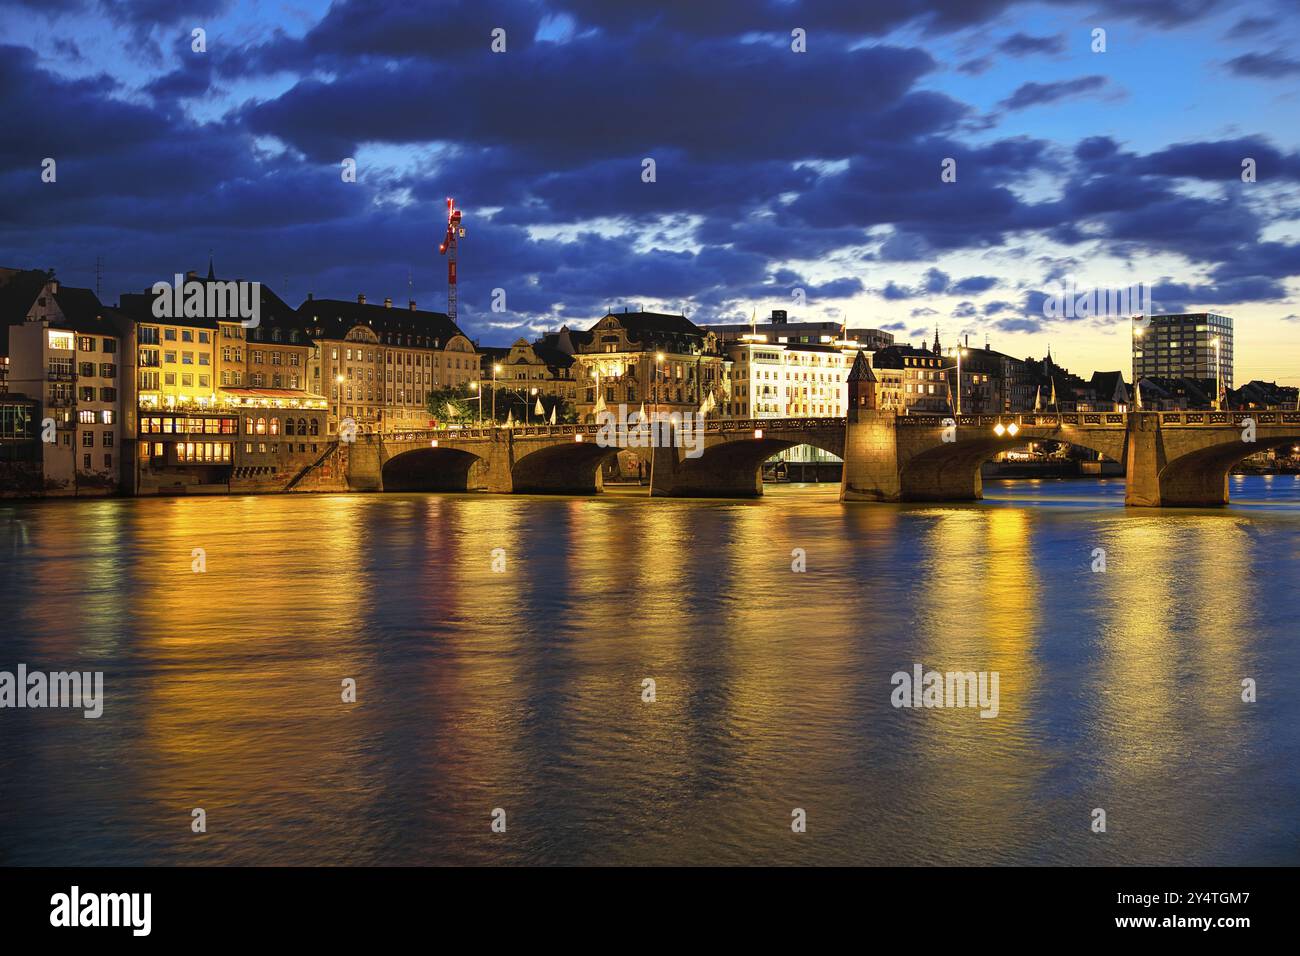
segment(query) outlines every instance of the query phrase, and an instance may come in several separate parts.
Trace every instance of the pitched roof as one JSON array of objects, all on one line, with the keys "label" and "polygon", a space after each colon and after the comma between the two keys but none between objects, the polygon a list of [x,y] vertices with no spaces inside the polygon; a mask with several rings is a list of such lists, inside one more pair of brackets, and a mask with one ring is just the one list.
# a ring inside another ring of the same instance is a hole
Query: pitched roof
[{"label": "pitched roof", "polygon": [[53,292],[53,299],[63,317],[58,320],[50,320],[51,327],[86,333],[119,337],[126,320],[121,311],[102,304],[92,290],[83,288],[73,288],[59,285],[57,292]]},{"label": "pitched roof", "polygon": [[[185,327],[213,329],[227,317],[187,316],[156,317],[152,310],[157,297],[150,288],[142,293],[126,293],[120,296],[118,308],[135,322],[156,322]],[[306,339],[306,326],[296,311],[286,303],[267,284],[259,282],[259,325],[250,331],[275,328],[297,332]],[[199,282],[205,289],[209,284],[246,281],[213,277],[211,264],[208,276],[201,278],[195,274],[187,273],[184,282]],[[269,335],[263,334],[260,338],[267,339]]]},{"label": "pitched roof", "polygon": [[[575,360],[573,356],[558,347],[559,333],[549,333],[531,345],[537,357],[550,366],[557,368],[567,368],[573,364]],[[570,333],[571,341],[578,344],[574,339],[574,333]]]},{"label": "pitched roof", "polygon": [[22,324],[39,294],[51,275],[43,270],[24,270],[0,267],[0,356],[8,354],[8,330],[10,326]]},{"label": "pitched roof", "polygon": [[853,383],[861,381],[870,382],[877,381],[864,352],[860,349],[856,355],[853,365],[847,378],[847,383]]},{"label": "pitched roof", "polygon": [[357,302],[352,300],[320,299],[309,298],[299,306],[298,311],[316,338],[343,339],[350,330],[359,325],[368,326],[381,340],[401,345],[401,339],[410,338],[410,344],[444,346],[452,337],[465,335],[445,313]]},{"label": "pitched roof", "polygon": [[926,348],[918,348],[908,345],[895,344],[878,350],[873,354],[873,363],[876,368],[885,368],[896,369],[904,367],[904,358],[911,357],[932,359],[942,358]]},{"label": "pitched roof", "polygon": [[1127,387],[1121,371],[1109,371],[1105,372],[1094,371],[1089,385],[1097,392],[1098,396],[1108,398],[1116,394],[1121,386],[1127,394]]},{"label": "pitched roof", "polygon": [[632,333],[650,333],[704,336],[708,331],[680,315],[639,311],[637,312],[607,313],[604,318],[614,317],[623,328]]}]

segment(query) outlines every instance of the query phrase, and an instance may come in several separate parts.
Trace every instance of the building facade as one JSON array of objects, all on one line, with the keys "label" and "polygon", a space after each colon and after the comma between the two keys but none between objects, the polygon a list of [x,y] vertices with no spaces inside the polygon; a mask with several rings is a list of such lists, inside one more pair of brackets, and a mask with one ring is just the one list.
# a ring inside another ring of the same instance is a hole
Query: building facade
[{"label": "building facade", "polygon": [[65,287],[53,278],[42,287],[28,311],[23,324],[9,327],[11,389],[39,400],[41,432],[48,420],[54,427],[53,441],[41,441],[45,492],[53,494],[109,493],[119,489],[122,471],[122,327],[126,324],[119,312],[102,305],[91,290]]},{"label": "building facade", "polygon": [[613,410],[619,403],[638,410],[641,404],[663,412],[698,412],[710,395],[716,409],[728,401],[728,361],[715,334],[678,315],[643,312],[608,313],[588,330],[590,339],[575,346],[574,373],[579,420],[587,419],[601,406]]},{"label": "building facade", "polygon": [[847,375],[856,353],[856,346],[827,344],[770,343],[763,334],[746,336],[725,344],[728,360],[729,394],[720,407],[720,415],[739,418],[842,417],[847,407]]},{"label": "building facade", "polygon": [[880,409],[893,409],[899,414],[925,414],[948,413],[951,407],[949,381],[945,357],[926,348],[895,345],[877,351],[870,357],[877,382]]},{"label": "building facade", "polygon": [[1233,318],[1213,313],[1155,315],[1135,320],[1132,350],[1134,375],[1139,379],[1216,379],[1216,368],[1220,391],[1225,392],[1234,387],[1233,368]]},{"label": "building facade", "polygon": [[330,435],[336,434],[341,421],[351,419],[361,432],[376,433],[428,427],[431,419],[427,401],[435,389],[467,385],[480,379],[479,360],[474,345],[445,314],[418,310],[413,300],[406,309],[394,308],[389,298],[381,305],[367,304],[364,294],[353,301],[308,298],[297,310],[314,345],[308,365],[310,389],[328,399]]}]

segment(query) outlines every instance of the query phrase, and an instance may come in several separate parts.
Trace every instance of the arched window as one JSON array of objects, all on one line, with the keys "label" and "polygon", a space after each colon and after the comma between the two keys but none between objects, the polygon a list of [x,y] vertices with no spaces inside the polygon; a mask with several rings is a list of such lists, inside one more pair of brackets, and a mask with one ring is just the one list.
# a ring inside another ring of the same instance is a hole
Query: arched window
[{"label": "arched window", "polygon": [[270,435],[279,435],[280,431],[280,421],[277,416],[270,419]]},{"label": "arched window", "polygon": [[297,434],[300,436],[307,436],[307,420],[299,418],[297,425]]},{"label": "arched window", "polygon": [[310,436],[318,436],[319,432],[319,423],[318,419],[314,418],[310,420]]},{"label": "arched window", "polygon": [[259,435],[266,435],[266,419],[259,417],[256,421],[255,432]]},{"label": "arched window", "polygon": [[254,430],[254,420],[251,416],[246,418],[246,434],[253,434]]}]

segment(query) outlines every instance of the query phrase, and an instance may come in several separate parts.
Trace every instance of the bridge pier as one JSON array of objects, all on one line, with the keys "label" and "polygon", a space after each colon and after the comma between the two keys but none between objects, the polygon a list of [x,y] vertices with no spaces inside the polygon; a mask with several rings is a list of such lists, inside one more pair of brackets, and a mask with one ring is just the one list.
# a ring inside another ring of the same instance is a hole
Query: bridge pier
[{"label": "bridge pier", "polygon": [[864,500],[894,502],[901,500],[902,486],[902,475],[900,467],[896,416],[893,411],[856,409],[846,426],[844,463],[842,473],[840,499],[844,501]]},{"label": "bridge pier", "polygon": [[349,491],[383,491],[382,471],[384,462],[381,443],[378,439],[368,436],[365,440],[341,443],[342,454],[346,456],[345,470]]},{"label": "bridge pier", "polygon": [[1133,413],[1128,416],[1125,462],[1126,476],[1125,505],[1133,507],[1158,507],[1162,505],[1160,473],[1165,464],[1164,443],[1158,413]]}]

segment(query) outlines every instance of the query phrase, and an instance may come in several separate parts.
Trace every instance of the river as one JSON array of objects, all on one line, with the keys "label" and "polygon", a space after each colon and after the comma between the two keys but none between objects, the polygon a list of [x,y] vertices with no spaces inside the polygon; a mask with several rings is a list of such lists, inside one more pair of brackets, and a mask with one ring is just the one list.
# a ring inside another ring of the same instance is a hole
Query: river
[{"label": "river", "polygon": [[[1233,478],[1234,505],[1209,512],[1124,509],[1122,481],[989,482],[985,502],[966,505],[840,505],[829,487],[771,486],[761,501],[653,500],[616,491],[593,499],[394,494],[0,502],[1,669],[103,671],[104,715],[93,720],[72,709],[0,709],[0,864],[401,864],[483,863],[1300,864],[1300,649],[1296,626],[1300,563],[1300,479]],[[915,666],[998,674],[998,712],[893,707],[891,676]],[[1257,681],[1258,701],[1242,702],[1242,680]],[[341,700],[346,679],[356,681],[356,703]],[[1095,809],[1105,810],[1106,832],[1092,832]],[[806,833],[791,832],[796,809],[806,815]],[[491,830],[495,809],[504,810],[505,833]],[[207,832],[191,826],[201,807]]]}]

